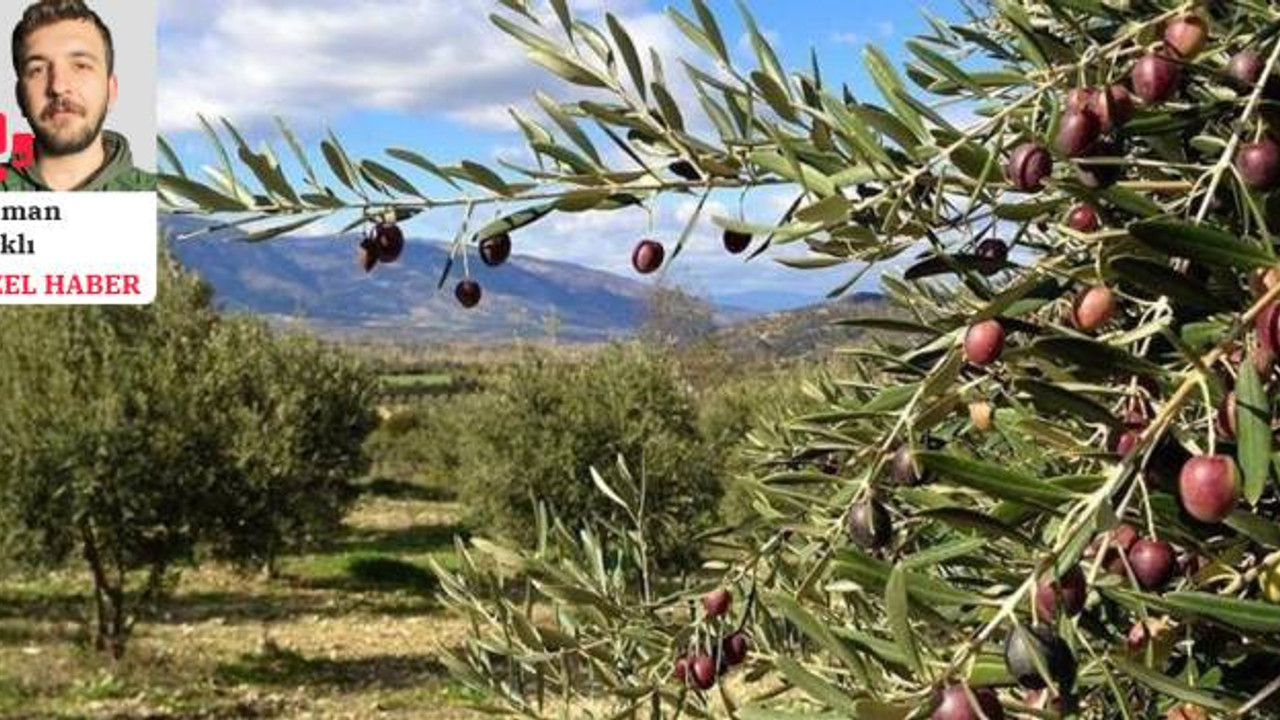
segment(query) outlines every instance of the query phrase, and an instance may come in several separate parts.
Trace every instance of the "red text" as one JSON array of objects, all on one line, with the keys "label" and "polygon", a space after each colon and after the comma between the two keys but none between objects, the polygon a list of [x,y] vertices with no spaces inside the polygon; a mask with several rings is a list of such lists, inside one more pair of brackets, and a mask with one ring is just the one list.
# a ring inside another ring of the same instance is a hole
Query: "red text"
[{"label": "red text", "polygon": [[65,275],[58,274],[45,276],[45,295],[141,295],[139,275],[130,274],[105,274]]}]

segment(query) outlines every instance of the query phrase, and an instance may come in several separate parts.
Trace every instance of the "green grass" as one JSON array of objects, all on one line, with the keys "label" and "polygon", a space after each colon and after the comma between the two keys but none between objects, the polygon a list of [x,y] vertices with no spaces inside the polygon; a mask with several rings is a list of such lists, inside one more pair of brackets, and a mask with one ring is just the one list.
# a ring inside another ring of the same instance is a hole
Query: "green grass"
[{"label": "green grass", "polygon": [[417,710],[424,707],[437,706],[441,704],[455,706],[469,706],[481,703],[486,699],[482,694],[446,676],[441,676],[438,682],[428,682],[416,687],[387,693],[383,695],[380,704],[383,709],[388,711],[403,710]]},{"label": "green grass", "polygon": [[419,680],[445,674],[443,665],[432,657],[385,655],[369,658],[334,658],[307,656],[290,649],[274,649],[267,652],[246,653],[232,661],[220,664],[215,673],[216,681],[224,683],[274,686],[356,688],[373,685],[384,687],[406,687]]},{"label": "green grass", "polygon": [[19,711],[30,702],[28,694],[21,684],[9,677],[0,676],[0,713],[5,715]]},{"label": "green grass", "polygon": [[467,536],[466,528],[456,523],[422,523],[390,528],[353,528],[323,551],[286,558],[280,566],[284,574],[298,578],[310,586],[367,590],[430,592],[438,586],[429,566],[432,559],[446,570],[456,570],[458,566],[454,545],[454,536]]},{"label": "green grass", "polygon": [[93,701],[123,698],[133,693],[135,689],[130,687],[124,678],[105,669],[100,669],[97,673],[77,680],[67,695],[71,698],[86,701]]},{"label": "green grass", "polygon": [[425,389],[446,387],[454,383],[454,378],[451,374],[443,373],[407,373],[405,374],[390,374],[381,376],[381,381],[385,386],[395,388],[421,388]]},{"label": "green grass", "polygon": [[[361,551],[345,553],[310,555],[283,563],[284,574],[295,578],[308,587],[368,592],[373,591],[390,592],[403,591],[429,595],[437,589],[438,583],[425,560],[408,561],[402,558]],[[445,564],[443,553],[438,560]]]}]

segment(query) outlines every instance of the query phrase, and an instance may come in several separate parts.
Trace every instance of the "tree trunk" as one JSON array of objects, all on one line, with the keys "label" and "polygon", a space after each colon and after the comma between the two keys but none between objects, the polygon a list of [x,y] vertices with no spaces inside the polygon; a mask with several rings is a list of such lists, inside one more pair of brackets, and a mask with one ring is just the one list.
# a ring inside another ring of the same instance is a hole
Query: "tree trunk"
[{"label": "tree trunk", "polygon": [[109,634],[107,626],[108,611],[106,606],[105,589],[108,583],[98,550],[95,536],[87,520],[82,520],[80,526],[82,541],[82,552],[91,572],[93,580],[94,612],[94,623],[96,627],[94,635],[94,649],[100,652],[106,650],[106,641]]},{"label": "tree trunk", "polygon": [[105,639],[107,635],[106,621],[107,613],[105,599],[101,590],[95,585],[93,592],[94,598],[94,619],[93,621],[96,626],[93,637],[94,651],[101,652],[105,651]]},{"label": "tree trunk", "polygon": [[130,629],[130,624],[126,615],[127,583],[127,570],[121,559],[117,557],[116,577],[118,582],[112,587],[108,588],[107,596],[111,606],[110,638],[112,659],[117,661],[123,657],[125,646]]},{"label": "tree trunk", "polygon": [[89,566],[94,583],[96,626],[94,646],[97,651],[109,650],[113,660],[119,660],[123,655],[128,633],[128,626],[125,616],[124,570],[118,570],[119,582],[114,585],[108,577],[97,541],[90,522],[86,519],[80,523],[84,557]]},{"label": "tree trunk", "polygon": [[262,577],[270,582],[279,579],[279,571],[277,559],[276,543],[274,538],[267,538],[265,545],[265,550],[262,568]]},{"label": "tree trunk", "polygon": [[125,614],[125,600],[123,588],[117,588],[107,595],[111,601],[110,648],[112,659],[118,661],[123,657],[129,629]]}]

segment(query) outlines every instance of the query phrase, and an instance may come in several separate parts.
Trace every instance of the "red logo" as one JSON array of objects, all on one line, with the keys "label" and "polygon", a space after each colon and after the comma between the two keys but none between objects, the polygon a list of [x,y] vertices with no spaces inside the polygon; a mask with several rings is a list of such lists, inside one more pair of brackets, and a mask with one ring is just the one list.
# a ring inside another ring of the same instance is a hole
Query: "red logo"
[{"label": "red logo", "polygon": [[[7,125],[7,119],[4,113],[0,113],[0,156],[9,151],[10,157],[7,165],[16,168],[24,168],[30,166],[34,160],[34,136],[29,133],[15,133],[12,137],[12,149],[9,148],[9,137]],[[6,180],[8,169],[5,165],[0,165],[0,181]]]}]

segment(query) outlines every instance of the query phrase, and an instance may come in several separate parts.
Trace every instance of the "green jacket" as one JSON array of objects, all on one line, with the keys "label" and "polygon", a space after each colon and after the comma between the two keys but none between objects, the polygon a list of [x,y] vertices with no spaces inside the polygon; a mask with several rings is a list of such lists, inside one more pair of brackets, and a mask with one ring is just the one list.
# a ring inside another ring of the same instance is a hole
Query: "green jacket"
[{"label": "green jacket", "polygon": [[[74,190],[79,191],[137,191],[156,190],[155,176],[133,166],[131,152],[126,138],[121,134],[111,131],[104,131],[103,135],[106,158],[102,167]],[[18,169],[5,164],[6,178],[0,182],[0,192],[50,191],[50,189],[38,174],[38,169],[33,165]]]}]

